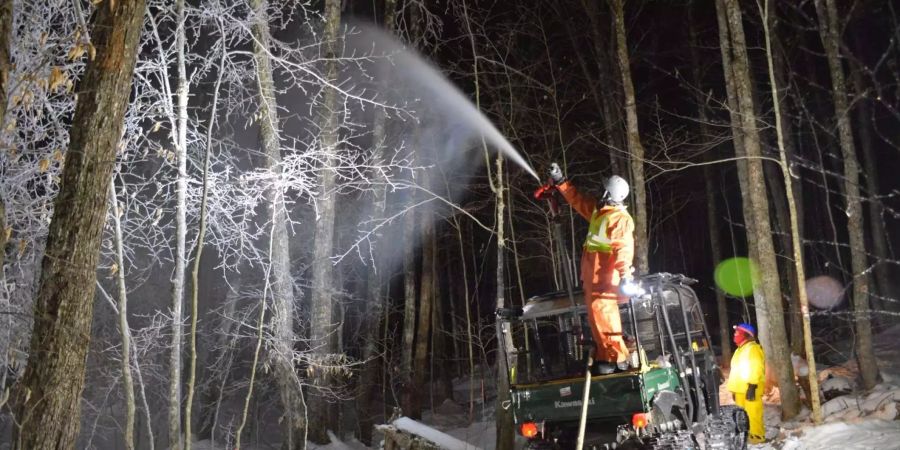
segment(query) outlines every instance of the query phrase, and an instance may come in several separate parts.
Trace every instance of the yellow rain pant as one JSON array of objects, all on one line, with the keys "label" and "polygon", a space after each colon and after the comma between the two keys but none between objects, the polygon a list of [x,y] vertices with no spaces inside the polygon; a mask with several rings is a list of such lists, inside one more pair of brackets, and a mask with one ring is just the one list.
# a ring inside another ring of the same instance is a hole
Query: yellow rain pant
[{"label": "yellow rain pant", "polygon": [[756,399],[751,401],[746,399],[746,394],[734,393],[735,405],[742,407],[747,412],[749,420],[749,443],[761,443],[765,441],[765,425],[763,415],[763,409],[762,392],[757,389]]}]

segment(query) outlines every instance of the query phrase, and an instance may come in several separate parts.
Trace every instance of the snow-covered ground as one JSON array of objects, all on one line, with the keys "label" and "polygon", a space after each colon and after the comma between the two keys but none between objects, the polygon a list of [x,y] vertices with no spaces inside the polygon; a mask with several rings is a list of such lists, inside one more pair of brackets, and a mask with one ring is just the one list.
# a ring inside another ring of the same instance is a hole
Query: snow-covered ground
[{"label": "snow-covered ground", "polygon": [[791,422],[781,422],[777,389],[763,398],[767,401],[765,413],[768,443],[749,447],[753,450],[812,450],[829,449],[852,450],[900,449],[900,418],[897,411],[900,406],[900,348],[897,344],[900,340],[900,324],[879,333],[875,341],[875,352],[883,381],[870,392],[866,393],[859,392],[856,382],[858,371],[855,361],[849,361],[841,365],[825,368],[819,366],[818,377],[822,390],[830,394],[828,402],[823,399],[822,409],[823,423],[817,426],[813,425],[806,409]]}]

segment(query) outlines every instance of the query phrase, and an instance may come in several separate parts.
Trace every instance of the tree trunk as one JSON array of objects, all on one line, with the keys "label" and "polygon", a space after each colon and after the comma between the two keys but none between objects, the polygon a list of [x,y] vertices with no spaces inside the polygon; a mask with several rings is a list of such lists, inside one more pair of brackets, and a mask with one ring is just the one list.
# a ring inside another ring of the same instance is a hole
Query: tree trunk
[{"label": "tree trunk", "polygon": [[[801,309],[798,298],[792,298],[789,311],[791,344],[792,352],[799,355],[803,354],[805,347],[803,335],[803,321]],[[785,60],[782,39],[775,39],[772,43],[772,49],[771,54],[775,83],[779,91],[788,89],[788,72],[789,68]],[[801,254],[803,250],[802,245],[804,233],[804,214],[801,183],[793,183],[791,189],[793,196],[787,201],[793,201],[797,217],[797,226],[793,231],[798,235],[801,246]],[[780,120],[779,129],[783,137],[782,143],[788,170],[796,152],[793,138],[793,123],[789,120]],[[787,95],[777,95],[778,107],[782,118],[790,118]],[[796,293],[802,288],[797,284],[806,282],[802,279],[793,274],[794,278],[791,284],[792,291]],[[774,31],[775,17],[775,11],[773,8],[771,23]]]},{"label": "tree trunk", "polygon": [[212,150],[212,133],[215,126],[220,87],[224,72],[226,53],[223,46],[219,67],[216,72],[217,76],[213,92],[209,118],[207,122],[206,135],[204,146],[204,157],[202,169],[202,187],[198,236],[195,244],[193,265],[191,273],[192,286],[191,295],[190,355],[187,399],[185,403],[185,447],[190,450],[192,442],[192,409],[196,378],[197,358],[197,337],[199,297],[199,277],[202,253],[207,227],[210,159]]},{"label": "tree trunk", "polygon": [[[605,75],[603,62],[607,59],[606,54],[603,50],[603,39],[599,29],[598,5],[594,2],[582,0],[582,5],[591,21],[591,36],[594,49],[593,56],[589,53],[575,52],[575,57],[584,76],[591,93],[600,123],[604,123],[603,131],[608,149],[599,146],[598,151],[608,155],[610,167],[613,173],[620,173],[619,161],[615,154],[618,147],[614,125],[609,103],[608,92],[601,93],[598,87],[602,85],[607,85],[609,77]],[[579,47],[581,42],[575,32],[572,22],[567,22],[566,31],[573,49]],[[592,58],[596,64],[598,71],[596,75],[592,74],[587,59]],[[565,14],[560,12],[561,17]]]},{"label": "tree trunk", "polygon": [[846,202],[846,210],[851,258],[851,264],[856,333],[856,349],[863,389],[868,390],[877,385],[878,371],[872,346],[872,335],[869,306],[868,258],[865,245],[863,215],[859,186],[859,167],[852,132],[846,95],[847,91],[840,56],[840,41],[837,11],[834,0],[816,0],[815,4],[819,21],[819,29],[829,66],[832,84],[832,94],[843,161],[844,182],[842,192]]},{"label": "tree trunk", "polygon": [[[706,105],[707,100],[702,89],[701,59],[697,50],[699,46],[693,14],[694,4],[688,6],[689,15],[688,19],[691,55],[694,82],[697,86],[696,97],[701,136],[713,136],[709,124]],[[707,219],[708,223],[711,254],[714,267],[722,261],[722,254],[717,202],[718,190],[715,186],[713,169],[707,165],[704,169],[705,188],[707,197]],[[721,289],[716,289],[716,299],[722,360],[725,365],[730,361],[732,353],[727,303],[724,293]],[[715,156],[711,154],[707,159],[710,163],[715,160]]]},{"label": "tree trunk", "polygon": [[[514,449],[515,428],[512,411],[504,406],[510,401],[509,368],[507,357],[514,353],[514,348],[509,330],[504,327],[498,316],[496,322],[497,344],[499,348],[497,359],[497,374],[496,427],[497,434],[496,449],[501,450],[510,450]],[[492,182],[492,188],[496,196],[497,266],[496,276],[497,294],[496,306],[498,310],[506,307],[505,262],[505,232],[504,207],[503,160],[502,155],[498,154],[496,160],[496,180]]]},{"label": "tree trunk", "polygon": [[[426,206],[421,210],[419,222],[422,252],[419,291],[419,310],[415,318],[418,322],[416,329],[415,348],[413,367],[412,391],[416,395],[412,395],[411,410],[404,412],[414,419],[420,419],[422,414],[422,402],[426,388],[425,377],[427,370],[429,339],[431,332],[431,325],[434,291],[435,245],[435,235],[433,218],[430,209]],[[431,190],[429,173],[425,172],[421,178],[425,188]]]},{"label": "tree trunk", "polygon": [[[602,116],[605,121],[604,133],[610,147],[609,155],[611,171],[615,173],[622,173],[620,157],[617,153],[623,148],[621,132],[621,116],[617,115],[618,109],[612,106],[617,103],[617,92],[613,89],[609,89],[602,95],[598,95],[595,83],[591,83],[592,91],[599,106]],[[590,30],[592,42],[594,49],[594,58],[598,72],[598,78],[602,86],[610,86],[614,85],[615,69],[603,63],[611,60],[610,50],[603,45],[611,41],[602,34],[599,3],[589,0],[582,0],[582,5],[590,22]],[[579,59],[583,57],[580,51],[576,53]]]},{"label": "tree trunk", "polygon": [[789,228],[783,231],[789,233],[791,240],[790,244],[793,250],[794,271],[792,272],[797,302],[802,316],[802,339],[798,336],[791,336],[796,341],[806,342],[804,348],[809,369],[808,378],[809,387],[808,392],[814,423],[820,423],[822,419],[819,397],[818,380],[812,343],[807,295],[804,280],[805,274],[798,218],[798,213],[793,192],[792,178],[789,169],[788,154],[786,150],[782,123],[781,104],[773,59],[772,44],[772,26],[775,22],[775,12],[769,8],[771,4],[769,0],[765,0],[761,12],[763,17],[764,33],[766,45],[767,64],[772,95],[781,172],[785,187],[785,197],[788,209],[789,219]]},{"label": "tree trunk", "polygon": [[[412,389],[412,379],[414,367],[416,318],[417,301],[416,278],[417,246],[408,244],[404,249],[403,271],[404,275],[404,306],[400,373],[402,389],[401,398],[401,407],[403,414],[408,415],[415,409],[414,403],[416,394]],[[403,222],[404,236],[415,236],[416,224],[416,219],[414,211],[408,211]],[[410,191],[408,204],[414,204],[416,197],[414,193]]]},{"label": "tree trunk", "polygon": [[[378,376],[383,362],[378,353],[379,325],[384,318],[389,298],[384,293],[386,287],[384,273],[388,268],[382,267],[381,242],[372,243],[372,265],[367,274],[367,300],[362,320],[363,352],[363,364],[362,375],[359,380],[357,400],[359,407],[360,440],[367,445],[371,444],[376,415],[373,406],[373,397],[378,386]],[[377,223],[382,220],[386,212],[387,187],[377,185],[386,181],[383,177],[381,171],[373,171],[375,187],[374,191],[372,219]],[[386,115],[383,110],[376,110],[373,127],[374,152],[379,155],[385,151]],[[383,24],[387,32],[392,33],[394,29],[394,20],[397,0],[385,0]]]},{"label": "tree trunk", "polygon": [[[215,343],[211,351],[207,352],[207,361],[204,365],[208,372],[205,378],[208,380],[201,395],[202,400],[200,414],[201,416],[197,435],[200,440],[209,439],[214,445],[216,441],[216,428],[218,424],[218,417],[225,388],[233,360],[231,350],[234,346],[235,339],[233,332],[235,322],[233,318],[243,281],[239,274],[243,273],[243,270],[238,270],[235,274],[236,280],[231,276],[226,275],[225,278],[230,280],[229,289],[226,294],[218,328],[211,328],[207,331],[215,334]],[[218,367],[218,364],[224,364],[224,367]],[[244,269],[249,270],[249,266]]]},{"label": "tree trunk", "polygon": [[870,197],[867,210],[869,215],[873,248],[875,256],[874,267],[874,272],[879,298],[873,298],[873,309],[879,309],[885,312],[900,312],[900,295],[897,291],[897,284],[892,282],[891,265],[889,261],[893,260],[892,254],[889,242],[889,235],[885,225],[883,214],[884,206],[879,196],[879,179],[872,134],[872,123],[875,119],[868,98],[865,94],[865,87],[859,70],[853,70],[853,79],[859,98],[857,111],[859,140],[864,162],[866,187]]},{"label": "tree trunk", "polygon": [[[305,447],[305,412],[301,398],[300,385],[294,372],[293,355],[296,338],[293,326],[294,310],[293,282],[290,271],[289,237],[287,227],[287,209],[282,189],[276,184],[266,190],[267,213],[271,224],[272,251],[270,256],[272,301],[273,308],[270,326],[272,331],[271,359],[274,363],[274,373],[284,413],[282,418],[284,427],[283,446],[286,450]],[[281,173],[280,124],[277,112],[277,103],[271,65],[268,54],[270,37],[267,15],[268,2],[264,0],[251,0],[251,6],[257,13],[257,18],[252,27],[254,38],[254,57],[256,65],[256,76],[259,98],[259,113],[260,141],[265,157],[265,165],[277,178]]]},{"label": "tree trunk", "polygon": [[[336,199],[334,194],[335,176],[330,167],[333,163],[338,143],[338,116],[340,108],[338,94],[335,89],[326,88],[322,104],[319,109],[321,124],[321,145],[328,154],[324,168],[320,172],[318,184],[322,196],[318,199],[319,215],[316,225],[311,286],[311,302],[310,343],[313,347],[313,361],[323,361],[338,352],[335,342],[333,266],[330,260],[333,247]],[[336,58],[339,54],[339,30],[341,18],[341,0],[325,0],[325,6],[323,39],[325,44],[325,75],[328,80],[336,80],[339,73]],[[314,443],[322,444],[330,442],[326,432],[336,426],[329,421],[327,401],[321,394],[310,395],[309,410],[309,437]],[[327,388],[331,384],[330,375],[315,367],[313,383]]]},{"label": "tree trunk", "polygon": [[176,240],[176,247],[173,255],[175,266],[171,281],[172,346],[169,350],[169,380],[168,429],[169,447],[176,450],[183,448],[181,422],[182,381],[183,319],[184,286],[186,269],[186,249],[187,229],[186,206],[187,186],[187,116],[188,86],[186,70],[186,62],[185,7],[184,0],[175,0],[176,16],[176,58],[177,72],[176,111],[175,150],[177,163],[175,236]]},{"label": "tree trunk", "polygon": [[632,194],[634,209],[633,213],[635,228],[634,232],[635,242],[634,266],[638,273],[645,274],[649,272],[649,265],[648,254],[649,244],[647,232],[648,226],[648,220],[646,198],[646,184],[643,165],[644,157],[644,150],[640,138],[635,93],[631,75],[624,20],[624,0],[613,0],[614,16],[616,31],[616,50],[624,93],[626,120],[626,139],[629,156],[629,162]]},{"label": "tree trunk", "polygon": [[118,323],[122,345],[122,356],[121,367],[126,406],[126,413],[123,438],[126,449],[131,450],[135,449],[134,442],[135,404],[134,388],[131,367],[131,354],[130,331],[127,319],[127,292],[125,280],[125,261],[123,247],[123,236],[114,179],[110,180],[109,187],[109,201],[111,205],[114,234],[114,241],[116,265],[118,269],[116,273],[116,277],[118,292]]},{"label": "tree trunk", "polygon": [[730,113],[739,115],[739,122],[743,139],[743,146],[746,157],[746,185],[741,188],[747,191],[748,204],[744,204],[745,220],[748,225],[748,244],[756,250],[750,254],[757,268],[757,278],[754,282],[754,295],[761,338],[770,367],[776,370],[782,401],[782,417],[789,420],[799,412],[799,398],[794,379],[783,313],[780,283],[771,232],[765,181],[762,167],[760,142],[753,99],[751,75],[743,30],[742,15],[737,0],[717,0],[718,13],[727,15],[727,27],[731,57],[729,61],[723,61],[726,76],[732,76],[738,110]]},{"label": "tree trunk", "polygon": [[97,51],[95,58],[87,64],[72,122],[69,147],[63,170],[59,193],[54,204],[54,215],[49,228],[34,309],[34,321],[27,368],[16,391],[17,419],[21,425],[14,447],[21,449],[73,449],[78,438],[81,394],[84,382],[86,358],[90,340],[96,276],[102,230],[106,218],[109,183],[123,127],[145,7],[143,0],[120,0],[116,2],[104,2],[97,8],[91,42]]},{"label": "tree trunk", "polygon": [[[8,86],[11,69],[10,51],[12,44],[12,38],[13,0],[0,0],[0,139],[4,136],[8,92]],[[0,195],[0,284],[5,282],[4,271],[6,248],[11,231],[6,222],[5,200]]]}]

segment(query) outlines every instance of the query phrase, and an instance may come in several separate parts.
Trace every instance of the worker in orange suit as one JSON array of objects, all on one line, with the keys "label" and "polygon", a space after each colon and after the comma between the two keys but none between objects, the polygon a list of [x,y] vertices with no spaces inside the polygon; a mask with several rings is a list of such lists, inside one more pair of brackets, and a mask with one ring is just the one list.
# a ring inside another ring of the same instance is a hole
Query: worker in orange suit
[{"label": "worker in orange suit", "polygon": [[595,344],[594,355],[595,365],[592,369],[595,373],[606,374],[616,370],[628,370],[628,351],[623,338],[619,304],[627,302],[628,296],[639,294],[641,289],[632,279],[634,247],[634,222],[623,203],[629,192],[628,182],[618,176],[612,176],[604,182],[605,193],[601,204],[579,191],[565,178],[557,163],[552,163],[550,175],[558,190],[572,207],[589,222],[588,234],[584,243],[581,264],[581,274],[590,328]]},{"label": "worker in orange suit", "polygon": [[763,416],[763,409],[762,394],[765,389],[765,355],[761,345],[756,340],[756,328],[748,323],[742,323],[733,327],[734,331],[733,340],[737,348],[732,357],[730,371],[726,387],[733,394],[736,405],[742,408],[747,412],[749,421],[749,441],[754,444],[765,442],[765,426]]}]

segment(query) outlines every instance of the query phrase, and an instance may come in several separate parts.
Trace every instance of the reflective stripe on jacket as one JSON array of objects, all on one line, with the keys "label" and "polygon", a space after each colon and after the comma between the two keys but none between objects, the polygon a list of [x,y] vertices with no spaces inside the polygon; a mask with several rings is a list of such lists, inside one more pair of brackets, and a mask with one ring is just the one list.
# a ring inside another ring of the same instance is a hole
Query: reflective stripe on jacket
[{"label": "reflective stripe on jacket", "polygon": [[600,258],[604,270],[617,270],[620,276],[625,276],[631,272],[634,253],[634,223],[632,218],[624,207],[608,205],[603,207],[598,210],[596,201],[592,198],[579,192],[570,182],[566,181],[558,185],[558,190],[572,207],[589,222],[588,235],[584,244],[584,251],[608,255],[608,258]]},{"label": "reflective stripe on jacket", "polygon": [[630,235],[633,228],[632,220],[630,216],[623,208],[607,206],[598,211],[595,208],[589,223],[588,233],[584,242],[584,246],[587,251],[605,253],[611,253],[614,248],[620,248],[626,245],[634,245],[623,242],[624,235]]},{"label": "reflective stripe on jacket", "polygon": [[764,352],[760,344],[755,341],[747,341],[736,350],[731,360],[731,367],[729,376],[726,387],[730,392],[742,394],[746,394],[749,384],[756,384],[758,396],[764,391],[765,373],[765,359]]}]

